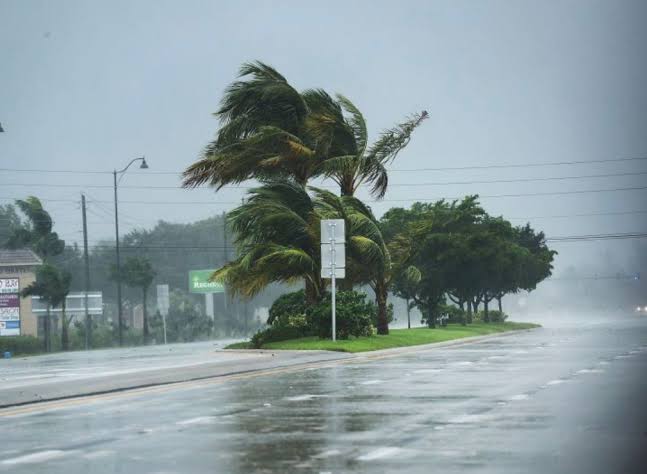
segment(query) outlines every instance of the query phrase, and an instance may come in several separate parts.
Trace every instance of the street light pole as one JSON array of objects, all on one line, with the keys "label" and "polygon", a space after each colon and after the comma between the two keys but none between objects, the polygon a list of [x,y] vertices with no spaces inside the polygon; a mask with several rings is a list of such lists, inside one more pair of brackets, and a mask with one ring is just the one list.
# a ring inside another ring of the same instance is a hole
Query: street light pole
[{"label": "street light pole", "polygon": [[130,162],[126,167],[118,171],[116,169],[113,171],[114,193],[115,225],[115,239],[116,261],[117,298],[118,314],[118,331],[119,345],[123,346],[123,324],[122,301],[121,272],[120,259],[119,227],[118,214],[118,184],[117,175],[125,173],[130,166],[135,162],[141,160],[142,162],[140,166],[141,169],[147,169],[148,167],[144,156],[131,160]]}]

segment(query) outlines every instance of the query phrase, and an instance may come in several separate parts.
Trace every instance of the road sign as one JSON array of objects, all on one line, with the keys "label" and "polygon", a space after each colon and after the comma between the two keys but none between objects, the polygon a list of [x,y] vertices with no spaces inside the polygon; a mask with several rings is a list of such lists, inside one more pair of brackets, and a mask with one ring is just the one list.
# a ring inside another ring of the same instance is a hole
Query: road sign
[{"label": "road sign", "polygon": [[167,342],[167,334],[166,317],[167,317],[170,305],[169,292],[169,284],[160,284],[156,286],[157,294],[157,305],[159,313],[162,317],[163,327],[163,332],[164,344],[168,343]]},{"label": "road sign", "polygon": [[[321,273],[321,277],[327,279],[332,279],[332,267],[330,266],[325,266],[327,267],[322,266]],[[335,267],[334,274],[335,275],[335,279],[346,279],[345,268],[339,268]]]},{"label": "road sign", "polygon": [[323,266],[331,267],[333,260],[333,252],[334,254],[334,259],[335,267],[340,268],[345,268],[345,246],[342,241],[342,243],[338,243],[336,242],[333,246],[329,244],[321,244],[321,261]]},{"label": "road sign", "polygon": [[321,243],[330,243],[331,239],[333,239],[339,243],[345,243],[345,221],[342,219],[326,219],[321,221]]},{"label": "road sign", "polygon": [[225,289],[223,284],[219,282],[210,281],[211,276],[215,270],[191,270],[189,273],[189,291],[192,293],[224,293]]},{"label": "road sign", "polygon": [[167,316],[170,304],[169,293],[169,284],[160,284],[156,285],[157,295],[157,307],[159,311],[162,316]]}]

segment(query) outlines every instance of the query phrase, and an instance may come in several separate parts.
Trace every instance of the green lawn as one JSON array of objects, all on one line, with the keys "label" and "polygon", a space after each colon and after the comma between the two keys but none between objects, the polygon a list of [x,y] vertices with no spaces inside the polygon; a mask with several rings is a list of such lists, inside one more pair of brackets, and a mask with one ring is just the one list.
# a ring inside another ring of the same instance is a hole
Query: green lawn
[{"label": "green lawn", "polygon": [[[391,329],[389,335],[383,336],[377,335],[369,337],[352,338],[348,340],[339,340],[335,342],[328,340],[323,340],[316,337],[311,337],[268,343],[261,348],[266,349],[315,350],[327,350],[347,352],[361,352],[398,347],[419,345],[445,341],[462,338],[539,327],[537,324],[525,323],[506,322],[504,323],[476,323],[465,326],[452,324],[444,328],[431,329],[425,328],[403,329]],[[242,349],[251,348],[249,341],[230,345],[226,349]]]}]

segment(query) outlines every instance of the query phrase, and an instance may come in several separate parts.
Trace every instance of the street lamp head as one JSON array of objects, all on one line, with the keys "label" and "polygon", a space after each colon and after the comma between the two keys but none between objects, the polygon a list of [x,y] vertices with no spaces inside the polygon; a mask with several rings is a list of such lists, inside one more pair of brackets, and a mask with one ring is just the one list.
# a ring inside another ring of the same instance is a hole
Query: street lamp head
[{"label": "street lamp head", "polygon": [[142,157],[142,162],[140,166],[140,169],[148,169],[149,167],[146,162],[145,157]]}]

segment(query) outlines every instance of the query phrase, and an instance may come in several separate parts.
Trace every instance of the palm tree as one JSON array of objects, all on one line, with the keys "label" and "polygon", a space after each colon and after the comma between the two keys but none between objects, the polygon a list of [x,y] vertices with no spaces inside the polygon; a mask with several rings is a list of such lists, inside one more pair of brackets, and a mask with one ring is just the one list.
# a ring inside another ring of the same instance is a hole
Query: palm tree
[{"label": "palm tree", "polygon": [[60,271],[55,267],[49,264],[45,264],[37,269],[37,279],[21,291],[21,297],[34,296],[39,296],[41,300],[46,303],[46,316],[44,328],[44,333],[45,351],[51,352],[51,309],[61,305],[62,314],[61,321],[62,327],[61,340],[62,350],[69,350],[69,341],[68,330],[70,321],[66,319],[66,298],[70,291],[71,279],[71,273],[64,271]]},{"label": "palm tree", "polygon": [[372,193],[380,199],[386,191],[389,180],[385,166],[408,144],[413,131],[429,114],[425,111],[415,115],[403,123],[383,132],[378,140],[369,148],[366,123],[361,113],[350,100],[338,94],[335,99],[321,89],[311,89],[300,93],[275,69],[261,62],[244,63],[240,70],[240,77],[249,79],[236,81],[227,88],[219,109],[215,114],[222,123],[215,140],[207,146],[201,158],[184,172],[184,187],[193,187],[209,184],[219,189],[228,184],[237,184],[250,179],[265,181],[269,179],[288,178],[304,186],[311,177],[326,176],[338,183],[343,195],[353,195],[359,186],[365,183],[372,184]]},{"label": "palm tree", "polygon": [[64,241],[58,238],[58,234],[52,231],[53,223],[50,215],[43,207],[39,199],[34,196],[30,196],[24,200],[16,200],[16,205],[23,213],[27,218],[27,224],[19,227],[12,232],[7,241],[4,243],[7,248],[20,248],[29,247],[46,261],[52,256],[60,254],[63,250],[65,245]]},{"label": "palm tree", "polygon": [[321,277],[320,244],[320,219],[341,218],[346,221],[349,262],[346,273],[349,284],[369,284],[375,292],[378,309],[378,333],[388,334],[387,305],[387,293],[390,275],[390,257],[372,212],[357,199],[350,196],[339,197],[328,191],[310,187],[313,197],[299,184],[283,181],[276,181],[251,190],[249,199],[229,214],[229,221],[237,236],[238,258],[216,271],[212,278],[225,283],[233,294],[252,297],[272,282],[294,283],[304,280],[307,300],[310,305],[320,300],[327,284]]},{"label": "palm tree", "polygon": [[325,137],[330,136],[329,156],[316,168],[315,174],[329,177],[338,184],[342,195],[353,196],[359,187],[364,184],[371,184],[371,194],[379,199],[385,195],[388,185],[388,174],[386,167],[409,142],[413,132],[429,115],[427,111],[415,114],[393,128],[383,131],[378,140],[369,147],[366,122],[361,112],[349,99],[338,93],[336,97],[338,106],[337,110],[330,108],[318,114],[318,136]]},{"label": "palm tree", "polygon": [[112,267],[112,280],[119,278],[128,286],[141,289],[142,293],[143,319],[143,339],[146,344],[149,339],[149,330],[147,308],[147,301],[148,291],[156,275],[156,273],[148,259],[141,257],[129,257],[121,267],[121,273],[118,273],[116,267]]},{"label": "palm tree", "polygon": [[251,297],[273,282],[295,283],[301,281],[305,281],[306,299],[310,304],[319,300],[323,294],[324,284],[320,274],[319,217],[315,211],[313,202],[303,186],[289,181],[270,181],[264,185],[249,191],[249,197],[246,202],[228,214],[229,224],[236,234],[236,242],[238,249],[238,257],[215,272],[212,279],[224,282],[233,295],[238,294],[245,297]]}]

